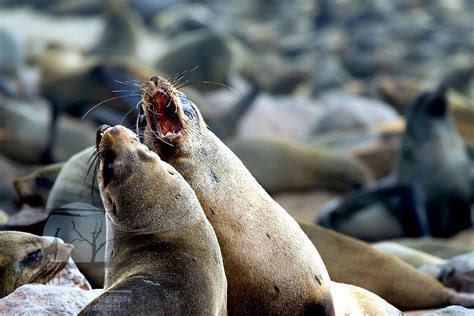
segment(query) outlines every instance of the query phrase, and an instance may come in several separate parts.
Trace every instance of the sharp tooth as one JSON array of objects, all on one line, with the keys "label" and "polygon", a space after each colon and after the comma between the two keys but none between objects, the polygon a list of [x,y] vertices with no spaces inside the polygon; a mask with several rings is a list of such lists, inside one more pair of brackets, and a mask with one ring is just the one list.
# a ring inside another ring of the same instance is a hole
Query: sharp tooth
[{"label": "sharp tooth", "polygon": [[173,135],[174,134],[170,131],[169,131],[165,134],[165,138],[166,137]]}]

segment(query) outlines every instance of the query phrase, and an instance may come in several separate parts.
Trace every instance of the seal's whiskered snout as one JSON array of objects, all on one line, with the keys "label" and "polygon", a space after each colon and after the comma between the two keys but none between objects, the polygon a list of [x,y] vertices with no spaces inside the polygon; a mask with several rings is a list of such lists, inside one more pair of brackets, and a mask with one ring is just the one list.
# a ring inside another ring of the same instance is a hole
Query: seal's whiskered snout
[{"label": "seal's whiskered snout", "polygon": [[173,85],[164,79],[157,76],[151,78],[147,85],[146,85],[143,97],[143,104],[144,112],[152,132],[157,138],[163,141],[168,140],[173,140],[181,136],[184,129],[184,124],[181,117],[181,110],[176,99],[177,92]]}]

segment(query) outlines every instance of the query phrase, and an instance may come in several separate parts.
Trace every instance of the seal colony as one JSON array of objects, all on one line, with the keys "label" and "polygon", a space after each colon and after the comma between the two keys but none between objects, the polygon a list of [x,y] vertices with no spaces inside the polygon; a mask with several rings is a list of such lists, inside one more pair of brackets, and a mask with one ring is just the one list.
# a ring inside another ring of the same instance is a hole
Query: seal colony
[{"label": "seal colony", "polygon": [[70,244],[66,244],[57,238],[49,237],[41,237],[27,233],[12,231],[0,231],[0,298],[7,296],[17,288],[25,284],[32,283],[46,283],[65,267],[74,247]]},{"label": "seal colony", "polygon": [[[144,88],[142,108],[137,120],[137,132],[141,141],[178,170],[194,190],[204,210],[216,233],[223,256],[228,285],[228,310],[230,314],[286,314],[293,315],[307,313],[322,315],[331,315],[349,305],[356,306],[368,313],[385,314],[390,310],[398,312],[395,308],[375,295],[378,300],[372,300],[359,293],[368,291],[331,282],[326,269],[315,247],[293,218],[268,195],[234,154],[209,130],[196,106],[182,93],[175,89],[172,84],[160,77],[153,77]],[[331,291],[338,287],[343,287],[353,295],[341,301],[339,297],[333,304]]]},{"label": "seal colony", "polygon": [[201,207],[195,194],[186,182],[174,168],[162,160],[139,141],[134,133],[122,126],[111,127],[103,126],[98,130],[97,143],[99,166],[98,181],[107,216],[106,272],[105,279],[106,292],[89,304],[81,313],[85,315],[108,311],[115,296],[128,296],[113,309],[121,313],[145,315],[226,315],[226,307],[227,286],[221,254],[216,236]]},{"label": "seal colony", "polygon": [[[332,281],[351,284],[364,288],[380,296],[398,308],[404,310],[411,310],[429,308],[450,304],[455,297],[455,293],[450,292],[434,279],[420,272],[394,257],[377,251],[369,244],[321,227],[299,222],[300,226],[317,248],[324,262]],[[88,148],[70,159],[64,166],[55,184],[48,200],[48,204],[58,208],[77,199],[88,204],[95,204],[99,209],[104,209],[101,199],[97,181],[93,181],[92,171],[84,181],[89,165],[89,158],[93,152],[92,148]],[[96,282],[97,286],[102,287],[104,276],[104,270],[89,270],[80,266],[81,271],[88,277],[89,281]],[[75,250],[75,255],[84,251],[78,244]],[[385,270],[371,269],[375,266],[384,266]],[[104,258],[98,256],[98,261],[102,262]],[[90,168],[95,169],[95,163]],[[67,240],[66,236],[61,236]]]}]

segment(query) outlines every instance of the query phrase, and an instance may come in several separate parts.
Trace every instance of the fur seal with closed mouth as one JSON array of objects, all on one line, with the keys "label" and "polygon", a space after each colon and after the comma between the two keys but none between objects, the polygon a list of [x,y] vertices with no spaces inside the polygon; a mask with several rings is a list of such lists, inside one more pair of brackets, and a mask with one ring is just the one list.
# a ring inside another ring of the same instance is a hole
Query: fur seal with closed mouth
[{"label": "fur seal with closed mouth", "polygon": [[32,283],[45,283],[52,279],[55,275],[65,267],[74,247],[61,241],[60,239],[51,237],[41,237],[27,233],[12,231],[0,231],[0,298],[9,295],[17,288],[25,284]]},{"label": "fur seal with closed mouth", "polygon": [[216,236],[200,205],[196,195],[178,172],[140,142],[134,133],[122,126],[102,126],[98,129],[97,140],[97,147],[99,163],[98,181],[107,216],[106,272],[105,281],[106,292],[89,304],[81,313],[85,315],[106,311],[115,296],[125,297],[114,310],[127,314],[150,315],[226,315],[227,284],[221,254]]},{"label": "fur seal with closed mouth", "polygon": [[208,129],[200,113],[192,102],[163,78],[153,77],[145,87],[143,95],[142,112],[138,118],[137,126],[140,139],[162,158],[178,170],[194,190],[204,210],[216,233],[223,256],[228,285],[228,310],[230,314],[275,314],[296,315],[307,313],[322,315],[334,315],[334,307],[332,302],[329,276],[322,260],[314,246],[298,225],[296,221],[265,192],[238,158]]},{"label": "fur seal with closed mouth", "polygon": [[[318,219],[317,223],[340,231],[355,237],[370,240],[378,240],[427,235],[446,238],[458,232],[472,227],[471,208],[474,204],[474,178],[470,171],[472,167],[465,144],[456,130],[448,106],[446,87],[442,86],[436,90],[420,95],[411,107],[408,113],[406,128],[402,140],[397,169],[392,176],[368,190],[353,195],[342,202],[329,204]],[[372,228],[383,225],[369,225],[375,221],[375,215],[379,215],[378,222],[383,220],[387,223],[383,229],[370,232]],[[393,233],[388,229],[393,223],[402,229],[394,229]],[[364,222],[369,224],[364,228]],[[373,222],[366,219],[370,217]]]},{"label": "fur seal with closed mouth", "polygon": [[467,149],[460,135],[456,130],[449,110],[447,98],[447,89],[444,85],[434,91],[421,94],[409,110],[406,129],[402,141],[396,176],[398,183],[417,186],[421,189],[424,196],[427,218],[431,235],[437,237],[449,237],[460,231],[473,226],[471,215],[471,207],[474,203],[474,189],[470,173],[472,163],[468,156]]}]

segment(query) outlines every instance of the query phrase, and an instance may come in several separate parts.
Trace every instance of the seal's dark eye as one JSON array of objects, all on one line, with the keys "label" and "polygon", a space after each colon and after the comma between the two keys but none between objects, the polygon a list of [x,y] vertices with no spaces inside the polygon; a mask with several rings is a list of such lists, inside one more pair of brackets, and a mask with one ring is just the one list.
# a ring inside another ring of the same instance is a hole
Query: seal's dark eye
[{"label": "seal's dark eye", "polygon": [[103,182],[104,188],[109,184],[112,178],[113,174],[113,172],[114,162],[116,157],[114,152],[113,151],[109,149],[105,151],[103,161],[103,175],[102,173],[103,178]]},{"label": "seal's dark eye", "polygon": [[185,94],[181,92],[178,92],[177,97],[178,95],[184,113],[188,118],[192,119],[196,119],[197,117],[197,115],[189,100]]},{"label": "seal's dark eye", "polygon": [[21,264],[24,265],[28,265],[26,266],[32,265],[41,261],[42,259],[42,254],[41,249],[38,249],[29,253],[22,259]]}]

